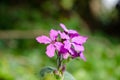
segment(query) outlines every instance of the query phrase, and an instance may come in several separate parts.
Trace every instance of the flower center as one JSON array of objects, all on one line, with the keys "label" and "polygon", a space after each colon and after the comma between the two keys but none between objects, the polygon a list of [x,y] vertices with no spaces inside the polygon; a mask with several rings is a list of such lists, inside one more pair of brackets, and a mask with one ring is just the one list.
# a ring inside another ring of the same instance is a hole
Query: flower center
[{"label": "flower center", "polygon": [[52,41],[51,44],[54,44],[55,42],[56,41]]}]

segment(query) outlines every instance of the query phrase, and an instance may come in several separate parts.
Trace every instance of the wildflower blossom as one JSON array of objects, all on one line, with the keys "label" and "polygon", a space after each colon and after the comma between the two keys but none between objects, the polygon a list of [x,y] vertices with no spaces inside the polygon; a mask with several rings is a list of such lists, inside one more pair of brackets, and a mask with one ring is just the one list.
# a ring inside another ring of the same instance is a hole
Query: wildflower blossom
[{"label": "wildflower blossom", "polygon": [[48,56],[49,57],[53,57],[55,52],[55,50],[59,50],[61,45],[63,44],[61,43],[56,41],[56,40],[58,36],[58,31],[52,29],[50,32],[50,38],[46,36],[42,35],[44,36],[38,36],[36,39],[39,43],[50,44],[47,46],[46,53]]},{"label": "wildflower blossom", "polygon": [[61,54],[63,58],[66,59],[69,57],[69,52],[65,47],[64,49],[64,45],[62,45],[58,53],[59,53],[60,56]]},{"label": "wildflower blossom", "polygon": [[71,50],[74,54],[71,55],[72,58],[75,59],[73,58],[79,57],[85,61],[86,61],[86,59],[82,51],[79,52],[75,51],[72,47]]},{"label": "wildflower blossom", "polygon": [[[50,38],[46,36],[42,35],[43,36],[39,36],[35,39],[40,43],[47,44],[49,44],[46,49],[46,53],[48,56],[49,57],[53,57],[56,49],[57,53],[58,51],[58,56],[62,55],[63,60],[64,59],[67,59],[69,56],[73,58],[75,58],[79,56],[81,59],[86,60],[83,54],[84,48],[83,44],[86,42],[87,38],[87,37],[82,36],[75,30],[67,29],[65,25],[61,23],[60,25],[63,30],[64,30],[63,32],[55,30],[52,29],[50,32]],[[56,39],[58,39],[59,37],[59,40]],[[60,37],[59,36],[60,34]]]},{"label": "wildflower blossom", "polygon": [[[67,80],[65,79],[65,75],[64,73],[66,68],[66,64],[65,63],[69,61],[70,57],[72,59],[79,57],[85,61],[86,61],[86,59],[83,53],[84,49],[83,43],[84,44],[86,42],[87,38],[88,37],[82,36],[75,30],[67,29],[65,25],[64,24],[60,24],[61,28],[65,31],[55,30],[51,29],[49,35],[49,37],[45,36],[46,35],[38,36],[36,39],[39,43],[48,44],[46,50],[46,52],[47,56],[51,58],[52,57],[55,55],[55,51],[57,55],[57,71],[55,68],[55,70],[51,68],[46,68],[42,70],[44,71],[41,71],[41,75],[44,72],[49,73],[49,71],[51,75],[51,71],[55,79],[56,80],[65,80],[63,79]],[[47,76],[48,78],[48,75],[46,75],[45,74],[45,79],[46,77]],[[72,79],[74,80],[74,78]]]},{"label": "wildflower blossom", "polygon": [[[87,37],[82,36],[77,31],[74,30],[69,30],[65,26],[64,24],[60,24],[61,28],[63,28],[64,32],[62,33],[59,32],[60,33],[61,38],[62,38],[67,40],[64,41],[64,46],[70,52],[71,55],[76,55],[76,53],[82,53],[81,56],[80,56],[83,60],[85,60],[85,58],[83,58],[84,56],[82,52],[84,51],[84,46],[83,45],[86,41],[87,40]],[[71,50],[71,48],[73,49]],[[75,49],[75,50],[74,49]],[[74,51],[73,51],[74,50]],[[82,57],[83,56],[83,57]]]}]

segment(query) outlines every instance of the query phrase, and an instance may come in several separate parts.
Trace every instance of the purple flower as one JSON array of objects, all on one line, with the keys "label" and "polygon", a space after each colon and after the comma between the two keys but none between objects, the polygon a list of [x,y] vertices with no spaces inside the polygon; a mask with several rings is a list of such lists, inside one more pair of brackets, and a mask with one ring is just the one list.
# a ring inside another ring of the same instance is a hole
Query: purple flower
[{"label": "purple flower", "polygon": [[[76,55],[76,51],[78,53],[80,53],[84,51],[84,46],[82,45],[86,42],[87,38],[88,37],[81,36],[77,31],[73,30],[68,30],[65,26],[64,24],[60,24],[61,27],[63,28],[64,32],[59,32],[61,38],[64,39],[64,43],[63,41],[64,45],[64,49],[65,48],[69,51],[71,55]],[[84,56],[83,53],[80,55]],[[75,51],[72,50],[73,48],[74,50]],[[72,49],[71,50],[71,48],[72,48]],[[85,60],[85,59],[84,58],[84,60]]]},{"label": "purple flower", "polygon": [[58,52],[60,56],[61,54],[63,58],[66,59],[68,58],[70,54],[69,55],[69,51],[65,48],[64,49],[64,45],[63,44]]},{"label": "purple flower", "polygon": [[63,45],[61,44],[63,43],[59,42],[56,41],[58,36],[58,31],[52,29],[50,32],[50,38],[46,36],[42,35],[44,36],[38,36],[36,39],[39,43],[50,44],[47,46],[46,53],[48,56],[49,57],[53,57],[55,52],[55,50],[60,50],[60,47]]},{"label": "purple flower", "polygon": [[45,35],[39,36],[35,39],[40,43],[47,44],[48,44],[47,48],[46,49],[46,53],[48,57],[53,57],[56,50],[58,53],[57,57],[58,55],[58,57],[62,56],[63,59],[68,59],[66,58],[70,57],[74,58],[79,57],[84,60],[86,60],[83,53],[84,49],[83,43],[84,44],[86,42],[87,38],[88,37],[82,36],[75,30],[67,29],[65,25],[61,23],[60,25],[63,30],[64,30],[63,32],[55,30],[52,29],[49,34],[50,37],[44,36]]},{"label": "purple flower", "polygon": [[79,57],[85,61],[86,61],[86,59],[82,51],[79,52],[75,51],[72,47],[71,50],[74,54],[71,55],[72,58],[75,59],[73,58]]},{"label": "purple flower", "polygon": [[[84,51],[84,47],[81,45],[85,43],[87,39],[87,37],[84,37],[84,36],[80,36],[77,31],[74,30],[68,30],[65,26],[64,24],[60,24],[60,25],[64,29],[65,32],[59,32],[60,36],[62,39],[67,39],[64,41],[64,44],[65,44],[65,48],[67,48],[70,49],[72,45],[75,48],[75,50],[80,51],[82,50]],[[72,34],[72,37],[71,37]],[[67,33],[66,32],[67,32]]]}]

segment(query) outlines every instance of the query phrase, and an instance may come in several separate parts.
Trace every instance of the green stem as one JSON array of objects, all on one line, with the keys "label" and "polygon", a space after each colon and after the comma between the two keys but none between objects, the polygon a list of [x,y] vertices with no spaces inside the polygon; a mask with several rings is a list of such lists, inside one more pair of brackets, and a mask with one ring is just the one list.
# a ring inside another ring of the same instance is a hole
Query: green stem
[{"label": "green stem", "polygon": [[63,69],[62,71],[63,67],[63,60],[62,55],[57,53],[57,68],[58,76],[58,80],[63,80],[63,76],[64,78],[63,73]]},{"label": "green stem", "polygon": [[58,53],[57,58],[57,66],[58,70],[60,70],[62,66],[62,59],[63,61],[62,56],[61,54],[59,55]]}]

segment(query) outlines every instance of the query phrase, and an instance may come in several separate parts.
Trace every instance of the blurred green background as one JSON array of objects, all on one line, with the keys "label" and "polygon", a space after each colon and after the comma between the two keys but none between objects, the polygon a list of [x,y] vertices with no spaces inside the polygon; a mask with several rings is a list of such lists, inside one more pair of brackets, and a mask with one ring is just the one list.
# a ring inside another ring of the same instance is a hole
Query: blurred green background
[{"label": "blurred green background", "polygon": [[0,80],[40,80],[39,77],[39,72],[41,68],[47,66],[51,66],[56,67],[56,58],[49,58],[46,56],[45,51],[46,46],[42,44],[37,43],[35,39],[37,36],[42,35],[48,35],[50,29],[62,29],[59,27],[59,23],[64,23],[67,27],[69,29],[74,29],[78,31],[81,35],[88,36],[88,41],[84,44],[85,48],[84,55],[86,56],[87,60],[86,62],[78,58],[73,60],[67,64],[67,71],[71,73],[76,79],[77,80],[120,80],[120,25],[120,1],[118,0],[0,0]]}]

